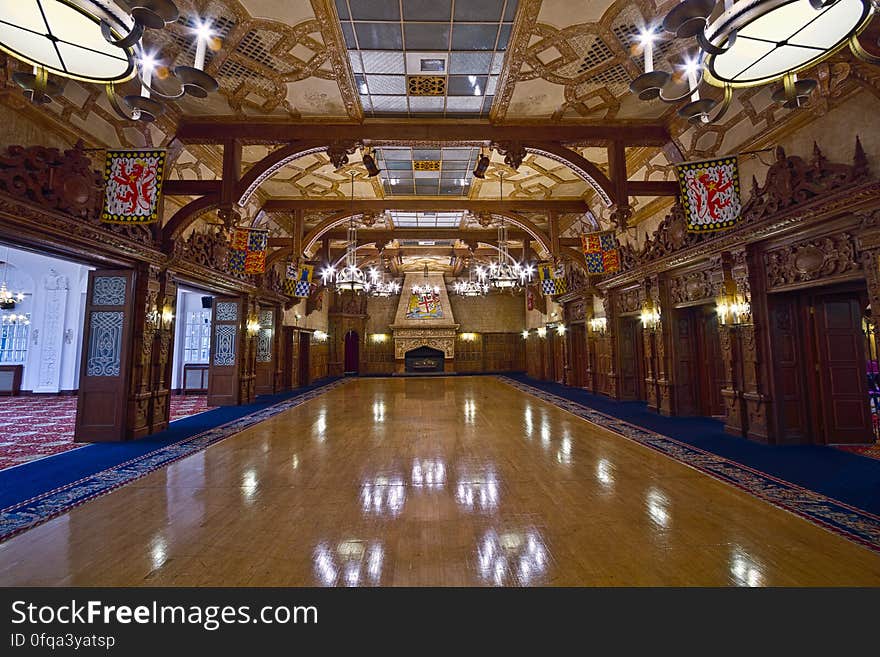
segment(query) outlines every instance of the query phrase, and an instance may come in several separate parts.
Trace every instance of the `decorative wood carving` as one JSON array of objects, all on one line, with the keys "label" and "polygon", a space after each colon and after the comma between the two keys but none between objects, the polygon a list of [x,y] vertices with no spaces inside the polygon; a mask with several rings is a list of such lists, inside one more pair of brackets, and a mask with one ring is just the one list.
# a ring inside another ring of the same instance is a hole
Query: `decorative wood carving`
[{"label": "decorative wood carving", "polygon": [[693,303],[699,301],[710,301],[714,300],[714,292],[712,282],[706,270],[700,270],[686,273],[670,280],[670,297],[673,304]]},{"label": "decorative wood carving", "polygon": [[403,359],[408,351],[424,346],[444,351],[445,358],[450,359],[454,358],[455,352],[455,329],[394,329],[395,359]]},{"label": "decorative wood carving", "polygon": [[799,242],[769,251],[765,255],[768,289],[773,289],[803,282],[838,276],[862,270],[854,237],[848,233],[842,233]]},{"label": "decorative wood carving", "polygon": [[617,311],[620,313],[636,312],[640,310],[641,306],[642,297],[640,288],[636,287],[618,291]]}]

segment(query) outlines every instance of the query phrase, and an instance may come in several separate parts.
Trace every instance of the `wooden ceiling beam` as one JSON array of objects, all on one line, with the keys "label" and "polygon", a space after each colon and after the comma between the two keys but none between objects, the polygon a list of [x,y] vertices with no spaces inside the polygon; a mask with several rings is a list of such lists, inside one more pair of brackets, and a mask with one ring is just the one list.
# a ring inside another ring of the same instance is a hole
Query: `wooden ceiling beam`
[{"label": "wooden ceiling beam", "polygon": [[680,191],[679,183],[675,181],[639,181],[629,180],[626,184],[627,192],[629,196],[677,196]]},{"label": "wooden ceiling beam", "polygon": [[[427,229],[417,229],[406,228],[390,230],[372,230],[362,229],[358,231],[358,245],[373,243],[385,244],[394,240],[460,240],[473,243],[477,242],[492,243],[497,242],[497,230]],[[290,238],[269,238],[268,247],[293,248],[293,240]],[[524,231],[509,228],[508,233],[510,239],[518,241],[531,239],[530,235]],[[334,230],[326,233],[321,236],[333,240],[347,240],[347,230]],[[559,237],[560,246],[580,247],[580,238],[565,238]],[[418,248],[416,247],[401,247],[405,248]]]},{"label": "wooden ceiling beam", "polygon": [[426,122],[402,120],[394,121],[369,121],[361,124],[349,123],[292,123],[275,119],[250,119],[246,120],[191,117],[183,117],[179,124],[176,137],[185,143],[221,143],[231,138],[253,143],[284,143],[294,141],[362,141],[375,144],[406,142],[420,143],[455,142],[477,143],[523,141],[542,141],[581,145],[600,145],[617,140],[627,145],[665,146],[671,139],[667,127],[659,123],[636,121],[606,122],[591,124],[548,125],[542,124],[532,125],[518,124],[491,125],[487,122],[471,121]]},{"label": "wooden ceiling beam", "polygon": [[581,200],[472,200],[461,198],[411,199],[403,199],[391,197],[385,199],[348,201],[343,199],[335,200],[311,199],[276,199],[267,201],[263,207],[265,212],[288,212],[294,210],[304,210],[328,212],[344,212],[350,210],[355,214],[366,212],[381,212],[387,210],[410,211],[450,211],[467,210],[474,213],[487,212],[546,212],[552,210],[558,213],[586,213],[589,209],[588,203]]},{"label": "wooden ceiling beam", "polygon": [[211,194],[219,194],[221,189],[222,184],[221,180],[176,180],[164,180],[162,192],[164,196],[203,196]]}]

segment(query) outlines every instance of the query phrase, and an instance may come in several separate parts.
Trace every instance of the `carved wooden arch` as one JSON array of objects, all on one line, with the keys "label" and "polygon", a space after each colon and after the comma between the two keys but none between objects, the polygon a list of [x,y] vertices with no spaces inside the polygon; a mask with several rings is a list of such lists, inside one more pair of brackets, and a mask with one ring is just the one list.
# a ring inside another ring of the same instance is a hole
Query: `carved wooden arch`
[{"label": "carved wooden arch", "polygon": [[[556,143],[523,143],[523,148],[530,153],[541,155],[568,167],[594,190],[605,205],[609,208],[618,201],[613,185],[608,177],[599,167],[571,149]],[[239,182],[236,191],[239,206],[243,206],[247,203],[262,183],[269,179],[278,171],[297,159],[312,154],[325,151],[329,145],[317,142],[293,142],[271,153],[252,166]]]},{"label": "carved wooden arch", "polygon": [[[311,254],[315,245],[325,233],[343,224],[352,217],[360,216],[360,212],[353,215],[350,211],[342,211],[324,220],[309,232],[303,240],[303,254]],[[493,212],[492,215],[502,216],[513,225],[523,230],[541,245],[543,252],[549,256],[552,252],[549,237],[529,220],[516,213],[510,212]]]},{"label": "carved wooden arch", "polygon": [[172,242],[176,239],[193,223],[203,214],[219,207],[220,203],[219,196],[213,194],[200,197],[191,201],[179,209],[162,228],[163,238],[166,243]]},{"label": "carved wooden arch", "polygon": [[523,145],[527,152],[543,156],[567,166],[593,189],[606,207],[610,207],[618,202],[617,196],[611,181],[605,173],[595,164],[591,162],[572,149],[555,143],[536,143]]}]

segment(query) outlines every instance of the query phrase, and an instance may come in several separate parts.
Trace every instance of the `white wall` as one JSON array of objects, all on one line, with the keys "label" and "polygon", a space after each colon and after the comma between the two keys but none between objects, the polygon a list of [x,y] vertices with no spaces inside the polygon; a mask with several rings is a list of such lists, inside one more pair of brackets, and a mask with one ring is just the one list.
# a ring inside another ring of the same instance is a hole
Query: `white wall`
[{"label": "white wall", "polygon": [[[22,390],[45,393],[76,390],[78,386],[87,278],[90,267],[12,248],[2,246],[0,250],[0,260],[9,261],[11,274],[6,277],[11,290],[16,292],[23,288],[27,296],[12,312],[16,314],[31,314],[28,349],[23,371]],[[0,265],[0,279],[4,273]]]}]

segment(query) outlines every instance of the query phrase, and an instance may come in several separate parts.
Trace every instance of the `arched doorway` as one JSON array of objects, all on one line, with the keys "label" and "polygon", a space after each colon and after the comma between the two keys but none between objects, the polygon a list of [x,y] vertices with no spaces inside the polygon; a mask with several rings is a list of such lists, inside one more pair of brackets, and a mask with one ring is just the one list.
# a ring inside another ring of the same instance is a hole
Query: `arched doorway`
[{"label": "arched doorway", "polygon": [[346,375],[359,373],[359,336],[357,332],[353,330],[349,330],[345,335],[344,342],[344,372]]}]

